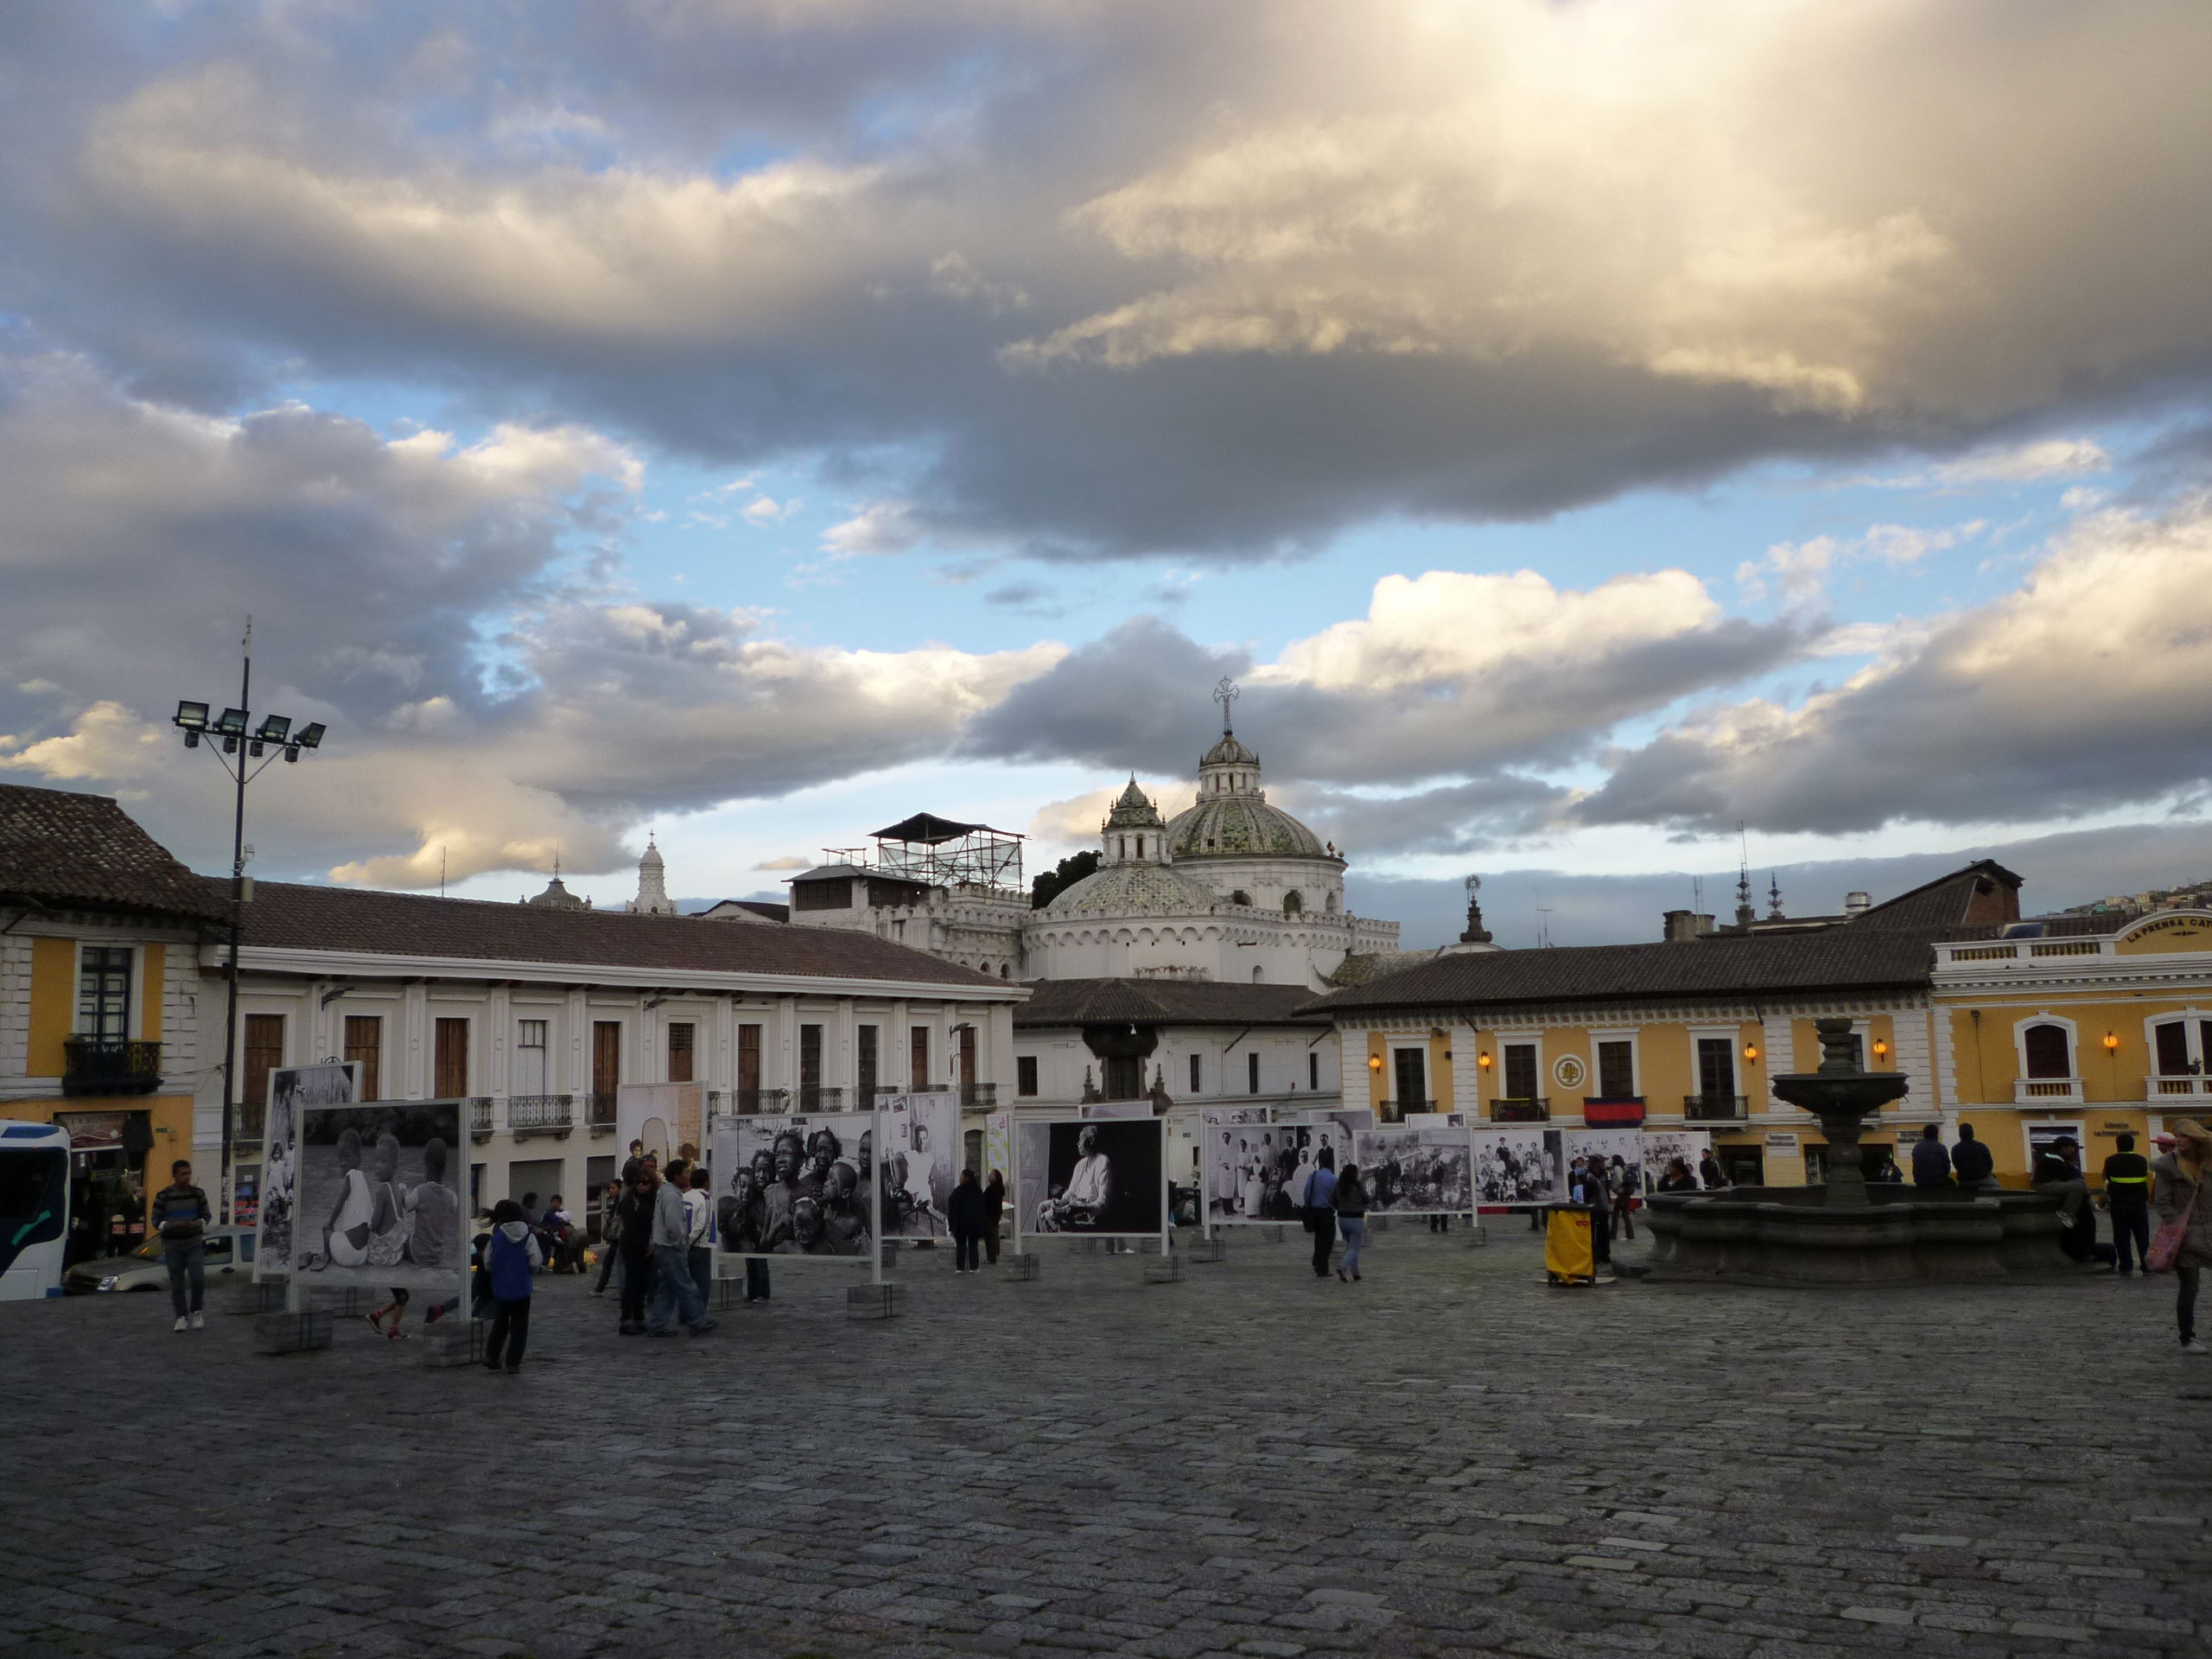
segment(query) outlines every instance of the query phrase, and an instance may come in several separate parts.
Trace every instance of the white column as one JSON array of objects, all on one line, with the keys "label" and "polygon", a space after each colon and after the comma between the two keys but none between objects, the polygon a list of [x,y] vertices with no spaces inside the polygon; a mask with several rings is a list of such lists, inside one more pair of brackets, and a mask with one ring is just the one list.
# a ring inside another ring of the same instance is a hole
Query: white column
[{"label": "white column", "polygon": [[419,1100],[429,1098],[432,1057],[427,984],[418,981],[403,987],[400,1004],[402,1088],[398,1098]]},{"label": "white column", "polygon": [[773,1015],[766,1035],[772,1052],[764,1056],[764,1087],[789,1089],[795,1106],[799,1085],[797,1044],[798,1020],[796,996],[785,995],[776,998]]}]

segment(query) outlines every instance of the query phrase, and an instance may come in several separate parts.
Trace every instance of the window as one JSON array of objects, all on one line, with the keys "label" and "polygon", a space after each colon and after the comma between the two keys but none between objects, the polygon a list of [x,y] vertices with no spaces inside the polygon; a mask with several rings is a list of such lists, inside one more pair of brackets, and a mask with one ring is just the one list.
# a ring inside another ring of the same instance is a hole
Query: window
[{"label": "window", "polygon": [[1606,1100],[1625,1100],[1636,1097],[1634,1057],[1634,1043],[1630,1039],[1599,1041],[1596,1046],[1599,1097]]},{"label": "window", "polygon": [[606,1122],[613,1122],[613,1114],[621,1076],[622,1027],[620,1021],[601,1020],[593,1023],[592,1088],[595,1106]]},{"label": "window", "polygon": [[965,1024],[954,1027],[956,1082],[963,1089],[972,1090],[976,1082],[977,1061],[976,1030],[973,1025]]},{"label": "window", "polygon": [[2028,1027],[2021,1036],[2026,1075],[2030,1078],[2066,1078],[2073,1076],[2069,1036],[2064,1027],[2045,1023]]},{"label": "window", "polygon": [[1203,1056],[1194,1052],[1188,1057],[1189,1091],[1193,1096],[1201,1094],[1203,1087]]},{"label": "window", "polygon": [[516,1052],[511,1084],[512,1093],[523,1096],[542,1096],[550,1092],[549,1038],[549,1021],[543,1019],[525,1019],[518,1020]]},{"label": "window", "polygon": [[1326,895],[1325,902],[1325,910],[1326,913],[1332,915],[1338,913],[1340,907],[1339,897],[1336,893],[1332,892]]},{"label": "window", "polygon": [[1133,1056],[1106,1056],[1103,1063],[1104,1098],[1110,1100],[1131,1100],[1141,1097],[1144,1094],[1143,1062],[1141,1058]]},{"label": "window", "polygon": [[1393,1054],[1395,1097],[1401,1112],[1427,1110],[1426,1052],[1420,1048],[1397,1048]]},{"label": "window", "polygon": [[876,1094],[879,1079],[879,1028],[874,1025],[861,1025],[856,1029],[856,1065],[859,1097],[857,1103],[863,1109],[872,1107]]},{"label": "window", "polygon": [[1247,1055],[1248,1084],[1248,1092],[1257,1094],[1261,1088],[1261,1062],[1259,1053],[1252,1052]]},{"label": "window", "polygon": [[695,1081],[695,1044],[696,1025],[690,1022],[671,1023],[667,1029],[668,1068],[667,1081],[673,1083],[686,1083]]},{"label": "window", "polygon": [[1136,856],[1140,861],[1146,857],[1146,837],[1141,834],[1136,840]]},{"label": "window", "polygon": [[1018,1095],[1026,1097],[1034,1097],[1039,1094],[1038,1067],[1037,1057],[1030,1054],[1016,1058],[1017,1077],[1016,1087]]},{"label": "window", "polygon": [[761,1046],[762,1027],[757,1023],[744,1023],[738,1027],[737,1069],[736,1083],[740,1096],[740,1110],[744,1111],[759,1110],[759,1092],[761,1087]]},{"label": "window", "polygon": [[1232,891],[1230,901],[1234,905],[1250,906],[1252,902],[1249,893],[1241,889]]},{"label": "window", "polygon": [[1728,1038],[1699,1038],[1695,1043],[1700,1096],[1709,1101],[1732,1101],[1736,1094],[1735,1077],[1734,1039]]},{"label": "window", "polygon": [[1532,1043],[1511,1043],[1502,1046],[1504,1091],[1503,1097],[1517,1100],[1538,1098],[1540,1095],[1537,1046]]},{"label": "window", "polygon": [[469,1081],[469,1021],[465,1018],[439,1018],[435,1020],[433,1053],[434,1065],[433,1093],[436,1098],[452,1098],[467,1096]]},{"label": "window", "polygon": [[795,881],[791,887],[793,909],[800,911],[842,910],[852,907],[852,879],[843,877]]},{"label": "window", "polygon": [[346,1015],[343,1026],[343,1059],[359,1065],[359,1098],[364,1101],[382,1100],[380,1066],[383,1019],[379,1016]]},{"label": "window", "polygon": [[104,1044],[125,1042],[130,1036],[130,985],[133,950],[129,947],[86,945],[81,947],[76,1035]]},{"label": "window", "polygon": [[2186,1075],[2191,1069],[2186,1022],[2175,1021],[2158,1026],[2154,1031],[2157,1070],[2159,1074],[2166,1076]]},{"label": "window", "polygon": [[910,1087],[918,1092],[928,1086],[931,1054],[930,1032],[926,1027],[917,1026],[910,1029]]},{"label": "window", "polygon": [[822,1084],[823,1027],[817,1024],[802,1024],[799,1027],[799,1084],[803,1098],[803,1109],[818,1109],[818,1091]]},{"label": "window", "polygon": [[1294,889],[1285,893],[1282,906],[1285,914],[1298,914],[1303,912],[1304,902],[1301,893]]},{"label": "window", "polygon": [[1319,1090],[1320,1085],[1319,1077],[1319,1058],[1318,1052],[1309,1050],[1307,1057],[1308,1084],[1309,1090]]},{"label": "window", "polygon": [[262,1133],[268,1099],[270,1072],[283,1064],[285,1018],[283,1014],[250,1014],[245,1016],[242,1084],[238,1097],[241,1126],[245,1133],[257,1137]]},{"label": "window", "polygon": [[1256,983],[1264,982],[1264,969],[1255,965],[1252,971],[1252,982]]}]

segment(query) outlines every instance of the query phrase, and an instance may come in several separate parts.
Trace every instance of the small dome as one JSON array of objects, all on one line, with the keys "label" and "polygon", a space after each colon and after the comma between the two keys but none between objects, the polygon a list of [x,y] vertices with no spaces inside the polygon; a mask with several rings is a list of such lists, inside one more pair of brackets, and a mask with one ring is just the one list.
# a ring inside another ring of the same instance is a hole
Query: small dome
[{"label": "small dome", "polygon": [[560,910],[581,910],[588,907],[585,900],[569,893],[556,874],[550,881],[546,888],[539,893],[524,899],[524,903],[531,906]]},{"label": "small dome", "polygon": [[1171,820],[1166,828],[1171,857],[1175,861],[1278,856],[1333,858],[1313,833],[1288,813],[1255,795],[1228,794],[1207,797]]},{"label": "small dome", "polygon": [[1236,739],[1231,732],[1224,731],[1223,737],[1201,760],[1201,766],[1231,765],[1257,766],[1259,763],[1257,755]]},{"label": "small dome", "polygon": [[664,861],[652,838],[649,836],[648,847],[640,860],[640,868],[664,868]]},{"label": "small dome", "polygon": [[1160,828],[1163,825],[1155,805],[1133,779],[1116,802],[1106,822],[1107,829],[1128,828]]},{"label": "small dome", "polygon": [[1131,862],[1109,866],[1063,890],[1044,907],[1048,913],[1065,915],[1185,915],[1209,912],[1217,901],[1214,894],[1201,883],[1164,865]]}]

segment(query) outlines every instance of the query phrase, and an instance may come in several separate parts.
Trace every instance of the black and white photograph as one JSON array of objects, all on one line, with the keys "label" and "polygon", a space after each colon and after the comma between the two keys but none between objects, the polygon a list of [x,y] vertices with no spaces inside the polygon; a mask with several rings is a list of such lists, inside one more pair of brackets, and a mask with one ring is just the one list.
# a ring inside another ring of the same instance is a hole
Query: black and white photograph
[{"label": "black and white photograph", "polygon": [[1579,1156],[1602,1159],[1611,1190],[1619,1191],[1624,1179],[1633,1184],[1629,1190],[1640,1192],[1643,1186],[1644,1132],[1639,1128],[1570,1130],[1564,1132],[1563,1148],[1571,1172],[1573,1160]]},{"label": "black and white photograph", "polygon": [[1141,1120],[1026,1122],[1016,1124],[1016,1198],[1022,1232],[1157,1236],[1166,1230],[1164,1122],[1155,1117]]},{"label": "black and white photograph", "polygon": [[958,1173],[960,1109],[957,1095],[943,1091],[893,1097],[885,1103],[881,1116],[883,1142],[880,1155],[881,1234],[887,1238],[935,1238],[949,1236],[948,1205]]},{"label": "black and white photograph", "polygon": [[460,1101],[451,1100],[301,1106],[292,1257],[294,1273],[318,1284],[447,1288],[464,1272],[469,1250],[461,1186],[467,1159]]},{"label": "black and white photograph", "polygon": [[289,1272],[299,1170],[300,1115],[304,1107],[350,1104],[356,1101],[359,1065],[348,1062],[334,1062],[308,1066],[276,1068],[270,1071],[264,1127],[264,1150],[257,1217],[256,1278],[265,1278]]},{"label": "black and white photograph", "polygon": [[873,1191],[876,1169],[873,1147],[875,1113],[848,1113],[804,1116],[743,1116],[717,1119],[711,1138],[715,1249],[732,1255],[816,1256],[868,1262],[875,1247],[868,1196]]},{"label": "black and white photograph", "polygon": [[1565,1200],[1560,1130],[1529,1128],[1498,1128],[1479,1130],[1474,1136],[1474,1179],[1478,1200],[1482,1205],[1510,1207],[1548,1205]]},{"label": "black and white photograph", "polygon": [[1440,1127],[1384,1127],[1359,1130],[1354,1136],[1353,1158],[1370,1195],[1370,1214],[1466,1214],[1474,1209],[1470,1136],[1465,1128]]},{"label": "black and white photograph", "polygon": [[1149,1098],[1137,1100],[1090,1103],[1079,1107],[1080,1116],[1087,1119],[1105,1119],[1135,1118],[1156,1116],[1155,1108]]},{"label": "black and white photograph", "polygon": [[[1269,1109],[1263,1106],[1207,1108],[1201,1113],[1202,1176],[1205,1185],[1209,1222],[1217,1224],[1261,1217],[1246,1213],[1247,1171],[1257,1159],[1256,1142],[1268,1122]],[[1258,1188],[1255,1166],[1250,1189],[1256,1197]]]},{"label": "black and white photograph", "polygon": [[1681,1160],[1688,1173],[1695,1178],[1702,1160],[1711,1145],[1711,1133],[1706,1130],[1646,1130],[1643,1132],[1643,1178],[1645,1192],[1654,1191],[1673,1160]]}]

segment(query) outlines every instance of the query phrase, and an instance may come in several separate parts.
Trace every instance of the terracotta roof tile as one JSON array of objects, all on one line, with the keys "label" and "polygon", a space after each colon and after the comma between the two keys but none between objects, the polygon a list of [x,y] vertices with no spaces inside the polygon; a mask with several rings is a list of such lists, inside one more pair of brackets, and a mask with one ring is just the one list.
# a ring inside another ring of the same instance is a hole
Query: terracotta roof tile
[{"label": "terracotta roof tile", "polygon": [[0,892],[54,904],[120,907],[162,912],[196,920],[220,920],[227,916],[227,884],[213,884],[192,872],[149,836],[111,798],[0,784]]}]

